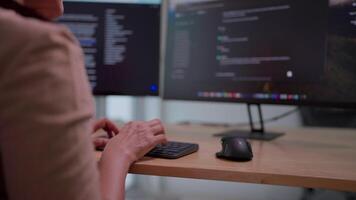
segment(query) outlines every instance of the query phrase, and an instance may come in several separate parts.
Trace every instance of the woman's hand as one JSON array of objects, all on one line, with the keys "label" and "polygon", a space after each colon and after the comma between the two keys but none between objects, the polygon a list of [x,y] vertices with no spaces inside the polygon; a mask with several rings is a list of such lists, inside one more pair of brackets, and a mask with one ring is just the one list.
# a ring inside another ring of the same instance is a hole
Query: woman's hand
[{"label": "woman's hand", "polygon": [[[92,140],[95,148],[98,149],[103,149],[106,145],[108,143],[109,139],[113,137],[119,133],[119,128],[111,121],[105,118],[103,119],[97,120],[94,124],[93,129]],[[101,132],[97,132],[101,129],[105,131],[105,133]]]},{"label": "woman's hand", "polygon": [[160,120],[157,119],[146,122],[140,121],[136,121],[125,124],[120,130],[120,133],[110,140],[105,149],[103,153],[104,155],[107,154],[113,159],[118,159],[119,157],[127,161],[129,165],[142,157],[148,152],[152,149],[158,144],[166,143],[165,131],[163,126]]},{"label": "woman's hand", "polygon": [[143,156],[158,144],[166,142],[165,132],[162,124],[160,120],[154,120],[146,122],[138,121],[125,124],[120,130],[118,134],[109,140],[101,156],[99,164],[100,177],[103,199],[125,199],[125,179],[131,165],[134,162]]}]

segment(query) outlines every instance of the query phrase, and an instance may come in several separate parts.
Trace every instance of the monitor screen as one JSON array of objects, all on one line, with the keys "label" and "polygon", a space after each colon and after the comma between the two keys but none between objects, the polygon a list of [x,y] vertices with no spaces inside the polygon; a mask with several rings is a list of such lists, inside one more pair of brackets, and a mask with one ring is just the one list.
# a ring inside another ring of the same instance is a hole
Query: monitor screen
[{"label": "monitor screen", "polygon": [[169,0],[167,7],[168,22],[164,71],[164,86],[163,97],[167,99],[257,103],[299,105],[324,105],[342,107],[356,107],[356,3],[351,0],[283,0]]},{"label": "monitor screen", "polygon": [[70,1],[64,1],[64,15],[58,19],[58,22],[67,26],[74,33],[83,49],[85,56],[85,63],[89,80],[92,88],[95,95],[114,95],[153,96],[158,95],[159,65],[160,13],[160,0],[72,0]]}]

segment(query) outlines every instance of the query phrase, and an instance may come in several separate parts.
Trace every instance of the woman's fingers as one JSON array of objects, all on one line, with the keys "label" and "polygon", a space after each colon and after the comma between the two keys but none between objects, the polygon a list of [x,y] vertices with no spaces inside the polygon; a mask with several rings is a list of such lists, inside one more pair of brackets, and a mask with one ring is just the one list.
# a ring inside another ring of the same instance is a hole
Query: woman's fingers
[{"label": "woman's fingers", "polygon": [[109,120],[106,120],[106,127],[115,133],[115,135],[119,134],[119,129],[116,125],[116,124]]},{"label": "woman's fingers", "polygon": [[155,136],[154,146],[157,146],[159,144],[166,144],[168,142],[166,136],[163,134]]},{"label": "woman's fingers", "polygon": [[163,124],[162,123],[159,119],[155,119],[153,120],[147,121],[147,124],[150,126],[154,126],[159,124]]},{"label": "woman's fingers", "polygon": [[154,134],[154,135],[158,135],[163,134],[165,133],[164,129],[162,125],[158,125],[150,127],[152,131]]},{"label": "woman's fingers", "polygon": [[100,129],[104,127],[105,127],[106,121],[105,123],[105,119],[101,119],[96,121],[95,122],[93,128],[93,132],[95,132]]},{"label": "woman's fingers", "polygon": [[164,134],[165,132],[164,127],[161,122],[160,120],[156,119],[154,120],[148,121],[147,123],[148,125],[151,129],[154,134],[155,135]]},{"label": "woman's fingers", "polygon": [[93,141],[93,143],[96,148],[101,147],[107,146],[106,145],[109,141],[109,139],[105,138],[95,138]]},{"label": "woman's fingers", "polygon": [[109,120],[104,118],[99,120],[95,123],[93,128],[93,132],[95,132],[100,129],[102,129],[106,131],[110,139],[119,133],[119,129],[118,128],[114,123]]}]

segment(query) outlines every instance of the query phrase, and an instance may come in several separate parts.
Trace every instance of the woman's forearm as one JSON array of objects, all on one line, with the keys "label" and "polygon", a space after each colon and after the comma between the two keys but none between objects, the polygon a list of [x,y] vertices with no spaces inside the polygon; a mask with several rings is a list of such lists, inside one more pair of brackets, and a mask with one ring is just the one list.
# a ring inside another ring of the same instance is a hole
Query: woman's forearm
[{"label": "woman's forearm", "polygon": [[116,156],[111,156],[107,154],[103,154],[99,164],[100,180],[101,194],[103,200],[125,200],[125,181],[130,165],[129,160],[123,156],[118,155]]}]

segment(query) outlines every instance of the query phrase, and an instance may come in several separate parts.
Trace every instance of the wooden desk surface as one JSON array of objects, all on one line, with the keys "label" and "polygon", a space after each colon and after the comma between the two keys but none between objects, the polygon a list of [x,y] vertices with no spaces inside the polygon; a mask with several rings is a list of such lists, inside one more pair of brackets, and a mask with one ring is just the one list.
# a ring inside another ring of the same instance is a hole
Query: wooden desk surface
[{"label": "wooden desk surface", "polygon": [[[134,164],[129,173],[151,175],[178,177],[255,183],[331,189],[356,192],[356,129],[325,129],[313,128],[291,129],[279,129],[274,131],[285,131],[286,135],[270,142],[255,141],[251,141],[254,157],[252,161],[248,162],[235,162],[222,160],[215,158],[215,153],[221,150],[220,138],[212,137],[212,134],[223,131],[228,129],[215,128],[199,126],[168,126],[168,140],[184,141],[198,143],[200,147],[198,152],[176,160],[170,160],[154,158],[146,158]],[[96,153],[98,159],[101,153]]]}]

